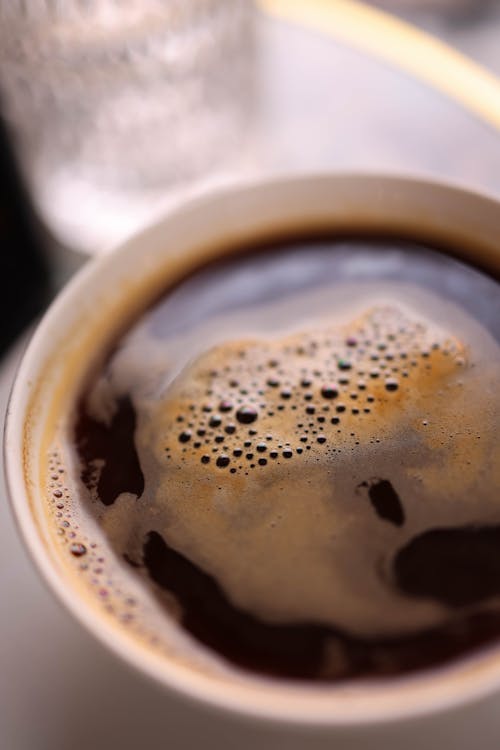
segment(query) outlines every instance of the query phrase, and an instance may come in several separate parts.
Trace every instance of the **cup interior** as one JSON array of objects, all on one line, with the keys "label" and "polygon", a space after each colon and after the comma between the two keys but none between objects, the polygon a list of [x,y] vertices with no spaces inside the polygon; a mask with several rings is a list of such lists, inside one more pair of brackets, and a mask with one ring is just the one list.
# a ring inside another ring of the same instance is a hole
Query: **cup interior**
[{"label": "cup interior", "polygon": [[82,624],[119,657],[166,688],[176,690],[216,708],[290,724],[340,726],[396,720],[436,712],[491,692],[500,686],[500,649],[491,646],[449,665],[406,677],[318,687],[230,673],[225,679],[167,658],[160,659],[91,601],[64,567],[47,518],[45,491],[40,481],[40,471],[57,415],[71,408],[88,369],[106,346],[148,300],[213,256],[230,254],[243,244],[294,233],[363,233],[408,238],[456,248],[467,259],[496,276],[500,271],[500,205],[491,199],[448,186],[403,178],[366,175],[322,175],[267,181],[221,192],[188,204],[103,257],[93,260],[73,279],[49,309],[35,333],[19,368],[9,406],[5,438],[6,471],[11,500],[23,538],[48,586]]}]

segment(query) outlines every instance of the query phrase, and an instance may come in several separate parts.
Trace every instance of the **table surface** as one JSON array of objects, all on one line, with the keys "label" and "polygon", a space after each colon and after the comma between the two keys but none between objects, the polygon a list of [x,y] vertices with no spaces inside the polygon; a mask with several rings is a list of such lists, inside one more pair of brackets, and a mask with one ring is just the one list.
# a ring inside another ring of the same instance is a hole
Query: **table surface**
[{"label": "table surface", "polygon": [[[394,68],[324,36],[275,21],[266,21],[260,29],[260,64],[265,72],[261,84],[266,138],[258,145],[266,152],[274,172],[352,168],[404,172],[446,179],[500,195],[500,150],[496,131],[449,99]],[[0,475],[0,746],[4,750],[73,750],[115,748],[216,748],[277,748],[280,738],[271,728],[244,728],[235,720],[220,721],[204,709],[164,695],[157,687],[142,680],[106,652],[63,611],[45,588],[21,544],[9,510]],[[479,743],[464,711],[454,718],[447,735],[434,736],[429,724],[428,748],[448,746],[456,749],[495,747],[494,737],[500,735],[500,712],[496,701],[483,707],[484,729]],[[9,353],[0,370],[0,418],[5,410],[8,393],[24,339]],[[297,736],[287,742],[289,749],[330,747],[326,739]],[[342,748],[377,749],[377,736],[369,734],[353,743],[347,736]],[[424,732],[404,741],[407,749],[422,747]],[[495,62],[500,66],[500,49]]]}]

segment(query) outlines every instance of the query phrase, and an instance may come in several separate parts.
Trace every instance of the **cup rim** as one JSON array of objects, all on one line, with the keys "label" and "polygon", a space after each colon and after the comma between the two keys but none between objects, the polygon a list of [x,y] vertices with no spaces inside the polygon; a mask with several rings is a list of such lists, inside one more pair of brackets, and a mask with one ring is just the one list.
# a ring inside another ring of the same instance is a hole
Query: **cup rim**
[{"label": "cup rim", "polygon": [[[261,678],[248,690],[235,690],[190,668],[155,659],[152,653],[130,642],[116,625],[111,625],[79,596],[76,590],[66,585],[41,537],[34,512],[28,502],[20,450],[24,425],[26,393],[33,387],[33,372],[40,372],[39,353],[48,349],[47,336],[67,307],[88,292],[92,282],[104,269],[115,267],[124,251],[139,255],[140,248],[179,221],[194,216],[201,209],[207,210],[237,199],[253,211],[259,204],[259,196],[284,193],[289,189],[300,192],[330,190],[341,195],[343,190],[369,189],[375,195],[386,190],[395,198],[397,211],[398,195],[406,190],[422,196],[428,193],[450,199],[456,206],[451,212],[457,220],[456,211],[464,202],[485,212],[500,225],[500,203],[486,196],[441,182],[405,177],[355,173],[329,175],[324,173],[255,180],[236,187],[227,187],[189,201],[106,254],[89,260],[53,301],[37,327],[17,369],[10,395],[4,429],[4,458],[7,492],[17,525],[31,558],[51,591],[80,624],[120,659],[165,689],[178,693],[219,711],[290,726],[311,726],[331,729],[392,722],[432,715],[479,699],[500,688],[500,644],[494,644],[470,656],[462,657],[445,666],[401,678],[388,678],[388,682],[376,681],[361,690],[353,683],[317,689],[308,685],[290,688],[278,681],[276,691],[282,691],[284,699],[271,702],[264,696],[259,698],[259,687],[266,678]],[[324,692],[326,700],[318,700],[317,705],[304,699],[305,693],[318,695]],[[359,694],[364,689],[370,691],[371,699],[360,703]],[[335,696],[343,698],[336,706]],[[453,229],[447,218],[449,232]]]}]

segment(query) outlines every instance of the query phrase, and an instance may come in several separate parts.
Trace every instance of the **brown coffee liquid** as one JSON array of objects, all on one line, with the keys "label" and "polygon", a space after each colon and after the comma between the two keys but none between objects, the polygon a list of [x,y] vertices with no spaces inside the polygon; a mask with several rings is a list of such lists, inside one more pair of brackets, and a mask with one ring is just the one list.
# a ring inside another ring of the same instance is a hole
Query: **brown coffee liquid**
[{"label": "brown coffee liquid", "polygon": [[86,509],[105,529],[115,554],[196,641],[236,667],[279,677],[325,681],[398,674],[437,666],[500,638],[500,528],[497,382],[500,371],[500,297],[498,281],[444,253],[406,242],[327,239],[276,243],[206,267],[167,292],[116,342],[100,372],[93,375],[76,411],[74,440]]}]

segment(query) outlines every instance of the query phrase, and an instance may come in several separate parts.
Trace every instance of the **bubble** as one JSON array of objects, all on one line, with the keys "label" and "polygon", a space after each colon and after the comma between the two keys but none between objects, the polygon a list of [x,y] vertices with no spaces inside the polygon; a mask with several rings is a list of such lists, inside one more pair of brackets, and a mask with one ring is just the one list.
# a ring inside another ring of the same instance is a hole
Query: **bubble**
[{"label": "bubble", "polygon": [[236,425],[232,424],[234,423],[228,423],[224,428],[224,432],[225,430],[226,434],[231,435],[235,433],[236,429]]},{"label": "bubble", "polygon": [[256,445],[256,450],[259,452],[265,452],[267,449],[267,444],[263,442],[261,442]]},{"label": "bubble", "polygon": [[287,448],[285,448],[282,452],[283,457],[287,459],[292,458],[293,456],[293,452],[291,449]]},{"label": "bubble", "polygon": [[350,361],[346,359],[342,358],[337,361],[337,365],[339,369],[343,371],[350,370],[352,366]]},{"label": "bubble", "polygon": [[321,394],[323,398],[328,399],[332,399],[336,398],[339,394],[338,388],[332,384],[327,384],[322,386],[321,390]]},{"label": "bubble", "polygon": [[233,408],[233,403],[228,400],[222,400],[219,405],[219,411],[223,413],[230,412]]},{"label": "bubble", "polygon": [[395,379],[394,378],[390,378],[385,381],[385,389],[390,392],[392,392],[398,390],[399,386],[399,382]]},{"label": "bubble", "polygon": [[220,415],[219,414],[215,414],[210,417],[209,422],[209,426],[213,428],[219,427],[222,423],[222,419]]},{"label": "bubble", "polygon": [[250,424],[257,420],[258,416],[258,411],[254,407],[250,406],[241,406],[236,413],[236,417],[239,422],[243,424]]},{"label": "bubble", "polygon": [[190,430],[186,430],[182,432],[178,435],[179,442],[184,443],[188,442],[191,438],[192,434]]},{"label": "bubble", "polygon": [[202,457],[201,455],[201,463],[206,464],[208,464],[210,461],[210,456],[206,454],[205,453]]},{"label": "bubble", "polygon": [[84,556],[87,552],[87,549],[85,545],[81,543],[72,543],[69,548],[71,554],[76,557],[80,557]]},{"label": "bubble", "polygon": [[224,468],[228,466],[230,462],[230,460],[229,456],[225,454],[222,454],[217,457],[216,463],[217,467],[222,468]]}]

